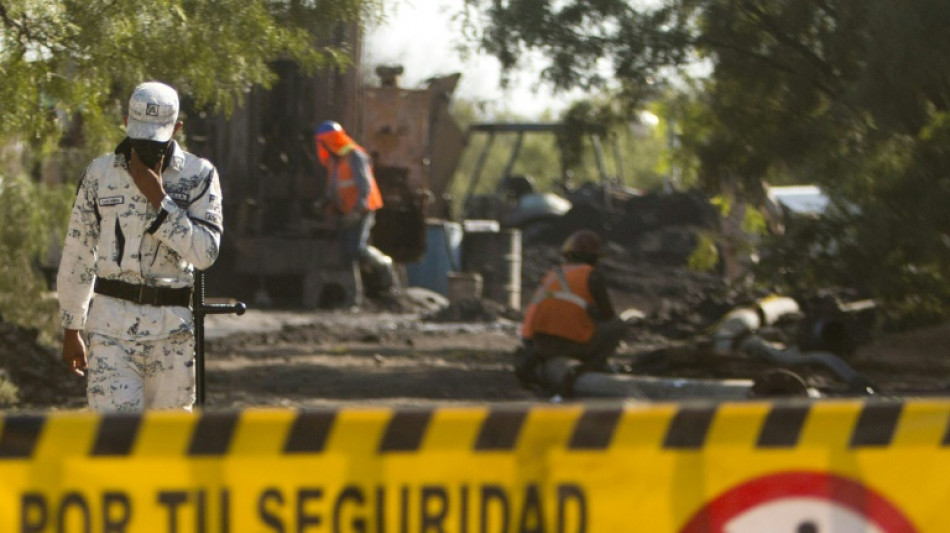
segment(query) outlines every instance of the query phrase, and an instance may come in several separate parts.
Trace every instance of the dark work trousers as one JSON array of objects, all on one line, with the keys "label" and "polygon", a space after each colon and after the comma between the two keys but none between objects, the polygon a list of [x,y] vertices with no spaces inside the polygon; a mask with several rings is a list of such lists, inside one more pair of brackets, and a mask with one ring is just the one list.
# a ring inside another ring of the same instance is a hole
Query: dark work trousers
[{"label": "dark work trousers", "polygon": [[371,229],[375,222],[375,212],[371,211],[363,214],[353,213],[341,217],[339,229],[339,243],[343,261],[350,264],[356,263],[366,258]]},{"label": "dark work trousers", "polygon": [[609,369],[608,360],[614,353],[626,331],[626,323],[618,317],[603,321],[597,321],[593,337],[587,343],[581,343],[564,338],[540,333],[534,335],[533,348],[542,358],[556,357],[558,356],[576,359],[581,362],[581,371],[603,371]]}]

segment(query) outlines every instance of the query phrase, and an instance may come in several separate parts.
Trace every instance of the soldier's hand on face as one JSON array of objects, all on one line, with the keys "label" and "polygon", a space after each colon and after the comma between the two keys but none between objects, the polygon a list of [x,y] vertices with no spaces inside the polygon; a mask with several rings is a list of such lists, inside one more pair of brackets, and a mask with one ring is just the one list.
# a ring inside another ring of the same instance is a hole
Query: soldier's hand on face
[{"label": "soldier's hand on face", "polygon": [[134,148],[131,151],[131,159],[129,163],[129,170],[134,182],[139,190],[154,207],[158,209],[165,194],[162,181],[162,174],[161,170],[164,162],[164,155],[158,162],[154,168],[149,168],[139,157]]},{"label": "soldier's hand on face", "polygon": [[65,330],[62,348],[62,359],[67,365],[71,373],[82,376],[87,368],[87,351],[85,343],[78,330],[69,330]]}]

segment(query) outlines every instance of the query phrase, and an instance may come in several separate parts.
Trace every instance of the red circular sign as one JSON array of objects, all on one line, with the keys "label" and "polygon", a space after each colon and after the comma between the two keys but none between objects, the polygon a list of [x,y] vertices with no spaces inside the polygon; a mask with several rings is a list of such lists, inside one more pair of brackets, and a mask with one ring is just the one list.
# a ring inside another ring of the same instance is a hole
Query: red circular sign
[{"label": "red circular sign", "polygon": [[741,484],[716,497],[691,517],[680,533],[749,533],[767,531],[771,533],[917,533],[917,528],[892,504],[879,494],[853,480],[830,474],[814,472],[784,472],[761,477]]}]

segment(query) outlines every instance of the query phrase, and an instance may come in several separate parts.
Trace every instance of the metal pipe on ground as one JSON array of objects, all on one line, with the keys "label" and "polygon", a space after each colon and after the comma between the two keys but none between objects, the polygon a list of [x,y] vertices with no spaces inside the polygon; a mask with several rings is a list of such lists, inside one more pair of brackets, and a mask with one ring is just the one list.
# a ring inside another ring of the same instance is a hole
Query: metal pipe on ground
[{"label": "metal pipe on ground", "polygon": [[739,341],[747,335],[757,331],[762,327],[772,325],[789,316],[800,316],[801,310],[798,304],[794,299],[782,296],[772,295],[759,300],[753,305],[739,307],[730,311],[720,320],[713,335],[713,350],[719,354],[729,353],[735,350]]},{"label": "metal pipe on ground", "polygon": [[719,323],[712,338],[713,342],[713,351],[718,354],[726,354],[731,352],[736,348],[735,344],[737,340],[758,330],[762,324],[759,314],[753,307],[740,307],[727,313]]},{"label": "metal pipe on ground", "polygon": [[578,373],[579,361],[563,357],[554,357],[544,361],[540,376],[542,381],[561,395],[586,398],[620,398],[650,400],[672,400],[701,398],[725,400],[730,399],[744,399],[749,397],[753,384],[752,380],[738,379],[721,380],[701,379],[664,378],[586,371]]},{"label": "metal pipe on ground", "polygon": [[586,372],[579,375],[574,382],[573,395],[580,397],[600,397],[663,400],[699,399],[736,400],[750,398],[753,380],[737,379],[728,379],[724,380],[704,379],[666,378],[610,374],[595,372]]},{"label": "metal pipe on ground", "polygon": [[799,366],[811,364],[816,364],[827,368],[844,381],[855,392],[866,394],[875,394],[875,388],[869,380],[849,366],[846,362],[839,357],[831,353],[818,351],[808,352],[801,352],[795,347],[785,347],[771,343],[755,335],[749,335],[739,343],[739,350],[753,356],[776,364],[788,366]]},{"label": "metal pipe on ground", "polygon": [[795,299],[789,297],[772,295],[761,299],[756,302],[764,325],[772,325],[785,318],[790,316],[801,317],[801,308]]}]

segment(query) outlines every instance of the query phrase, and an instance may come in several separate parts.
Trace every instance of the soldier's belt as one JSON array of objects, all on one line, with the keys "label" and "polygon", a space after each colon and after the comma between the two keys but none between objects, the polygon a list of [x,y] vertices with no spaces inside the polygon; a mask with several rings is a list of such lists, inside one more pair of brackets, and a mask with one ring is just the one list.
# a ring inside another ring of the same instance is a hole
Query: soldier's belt
[{"label": "soldier's belt", "polygon": [[126,283],[121,281],[108,279],[97,279],[94,288],[95,293],[140,304],[156,306],[179,306],[188,307],[191,302],[191,287],[175,288],[159,287]]}]

